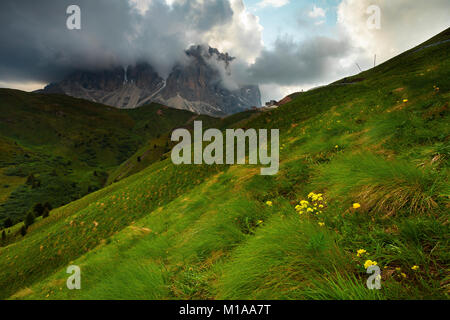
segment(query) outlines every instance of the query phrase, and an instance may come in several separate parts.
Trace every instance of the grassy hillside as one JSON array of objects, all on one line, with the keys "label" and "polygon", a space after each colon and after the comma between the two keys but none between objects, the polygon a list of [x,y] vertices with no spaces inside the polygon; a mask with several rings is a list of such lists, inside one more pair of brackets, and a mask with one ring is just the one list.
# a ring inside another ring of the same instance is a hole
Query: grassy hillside
[{"label": "grassy hillside", "polygon": [[[174,166],[169,159],[155,162],[140,172],[52,212],[49,217],[34,224],[23,239],[0,249],[0,298],[25,299],[423,299],[449,298],[449,156],[450,41],[448,30],[427,43],[373,69],[328,86],[292,96],[292,101],[273,111],[246,116],[245,127],[281,129],[281,168],[277,176],[260,176],[259,166]],[[367,290],[365,266],[375,263],[382,269],[382,290]],[[71,263],[81,267],[82,290],[66,289],[67,268]]]},{"label": "grassy hillside", "polygon": [[[111,184],[143,170],[153,163],[167,159],[170,155],[170,151],[174,144],[170,141],[171,131],[152,137],[137,150],[129,159],[113,170],[108,177],[107,184]],[[186,128],[192,131],[194,121],[202,121],[204,131],[208,128],[217,128],[222,130],[228,128],[239,128],[244,127],[251,120],[260,114],[256,111],[247,111],[223,118],[214,118],[203,115],[192,115],[188,122],[185,122],[182,127]],[[135,109],[139,112],[132,111],[134,117],[139,118],[140,116],[147,118],[148,116],[139,109]],[[177,110],[166,108],[165,110],[173,112],[179,112]],[[173,115],[167,114],[164,118],[169,118]]]},{"label": "grassy hillside", "polygon": [[158,147],[146,153],[151,159],[158,160],[167,142],[167,133],[174,128],[190,124],[195,115],[190,112],[172,109],[154,104],[131,110],[121,110],[62,95],[45,95],[5,89],[0,90],[0,225],[9,217],[15,222],[21,221],[35,204],[48,202],[55,208],[77,199],[104,186],[117,167],[150,141],[157,139]]}]

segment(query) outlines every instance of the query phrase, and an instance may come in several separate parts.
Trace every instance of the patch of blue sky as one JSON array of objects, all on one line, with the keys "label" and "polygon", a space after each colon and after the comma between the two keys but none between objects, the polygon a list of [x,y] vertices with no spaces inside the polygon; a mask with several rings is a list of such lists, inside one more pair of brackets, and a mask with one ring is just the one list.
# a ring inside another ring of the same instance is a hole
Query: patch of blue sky
[{"label": "patch of blue sky", "polygon": [[[287,37],[291,38],[295,41],[301,41],[307,38],[317,36],[332,36],[336,32],[337,14],[337,8],[341,0],[266,0],[266,6],[263,5],[264,0],[243,0],[249,11],[259,17],[260,23],[264,29],[262,34],[264,43],[267,49],[273,47],[277,39],[281,37]],[[275,3],[286,4],[277,7]],[[311,14],[316,7],[316,15]]]}]

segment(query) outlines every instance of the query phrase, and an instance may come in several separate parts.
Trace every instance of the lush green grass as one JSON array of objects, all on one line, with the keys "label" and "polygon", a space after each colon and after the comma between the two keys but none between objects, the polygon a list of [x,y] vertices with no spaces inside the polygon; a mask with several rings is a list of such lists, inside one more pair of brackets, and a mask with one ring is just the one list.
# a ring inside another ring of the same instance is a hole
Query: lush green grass
[{"label": "lush green grass", "polygon": [[[273,111],[236,116],[221,122],[225,127],[278,128],[281,133],[281,168],[277,176],[260,176],[258,166],[173,166],[169,160],[153,162],[141,171],[73,203],[53,211],[49,218],[38,221],[24,238],[0,250],[0,297],[18,299],[332,299],[448,299],[450,233],[448,221],[449,195],[449,152],[450,42],[418,50],[412,50],[378,67],[330,86],[295,95],[292,101]],[[382,272],[382,288],[378,292],[367,289],[366,260],[376,261]],[[308,196],[311,192],[323,194],[320,212],[299,214],[294,207],[302,200],[313,201]],[[80,265],[82,272],[82,289],[71,291],[66,288],[66,267],[71,264]],[[432,41],[450,37],[448,30]]]},{"label": "lush green grass", "polygon": [[[154,104],[131,110],[121,110],[61,95],[46,95],[22,92],[14,90],[0,89],[0,111],[2,115],[0,119],[0,226],[7,217],[18,223],[35,204],[49,202],[54,208],[66,204],[103,187],[107,180],[113,181],[135,173],[161,158],[167,147],[168,133],[174,128],[190,124],[195,116],[192,112],[172,109]],[[147,148],[145,154],[140,155],[144,160],[136,170],[128,170],[124,175],[121,169],[130,163],[122,164],[134,154],[148,145],[148,141],[158,143],[158,148]],[[38,184],[32,186],[25,183],[27,177],[34,175]],[[217,121],[213,118],[209,121]]]},{"label": "lush green grass", "polygon": [[[139,172],[155,162],[163,160],[169,157],[169,153],[174,144],[170,139],[171,132],[166,132],[152,137],[126,161],[112,171],[109,176],[107,184],[118,181],[131,175]],[[259,115],[259,112],[252,111],[248,111],[222,118],[214,118],[203,115],[199,115],[191,116],[188,121],[184,123],[182,127],[186,128],[192,131],[194,121],[202,121],[203,129],[214,128],[222,129],[231,128],[238,128],[245,127],[246,123],[255,117]],[[164,119],[179,116],[179,112],[183,113],[187,111],[174,110],[162,107]],[[152,116],[142,111],[144,109],[140,108],[135,110],[133,116],[137,119],[146,119]],[[160,119],[154,119],[154,123],[159,123]],[[157,132],[163,132],[161,129]]]},{"label": "lush green grass", "polygon": [[[2,293],[6,293],[20,283],[7,280],[15,277],[19,273],[28,272],[30,276],[22,278],[22,284],[27,284],[51,272],[56,267],[61,266],[98,245],[103,241],[133,222],[181,194],[193,186],[202,182],[204,178],[219,169],[215,167],[199,168],[195,170],[188,170],[182,167],[168,167],[163,163],[158,163],[143,174],[136,175],[127,180],[113,185],[105,189],[92,194],[67,206],[55,210],[49,218],[43,220],[40,224],[32,225],[26,237],[20,241],[1,249],[1,255],[6,258],[1,260],[2,277],[1,281]],[[42,264],[35,264],[36,259],[42,261]]]}]

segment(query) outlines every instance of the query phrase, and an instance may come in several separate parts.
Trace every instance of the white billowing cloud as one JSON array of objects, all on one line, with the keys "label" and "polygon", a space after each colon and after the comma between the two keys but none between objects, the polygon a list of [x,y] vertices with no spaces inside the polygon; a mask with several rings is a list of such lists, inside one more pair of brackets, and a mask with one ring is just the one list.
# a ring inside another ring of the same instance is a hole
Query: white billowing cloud
[{"label": "white billowing cloud", "polygon": [[[235,56],[239,59],[249,63],[253,62],[263,48],[262,37],[262,33],[263,29],[257,16],[249,12],[244,4],[243,0],[222,0],[223,6],[228,5],[233,11],[229,22],[221,24],[211,24],[210,27],[203,30],[195,30],[191,33],[187,25],[173,32],[187,34],[186,38],[190,44],[196,45],[200,43],[209,45],[216,48],[222,52],[227,52],[231,55]],[[148,11],[157,0],[129,0],[139,11],[142,15],[151,17],[151,19],[155,19],[154,15]],[[163,0],[168,5],[172,7],[182,5],[186,2],[196,2],[199,4],[192,6],[198,8],[201,4],[209,1],[197,0]],[[289,0],[265,0],[266,4],[278,7],[289,3]],[[170,24],[178,24],[171,19]],[[186,22],[182,18],[180,22]],[[194,16],[193,19],[199,19]],[[203,18],[209,19],[207,16]]]},{"label": "white billowing cloud", "polygon": [[325,17],[326,13],[324,9],[316,6],[314,5],[312,10],[308,13],[309,17],[314,18],[321,18]]},{"label": "white billowing cloud", "polygon": [[235,57],[240,61],[247,63],[253,63],[260,53],[263,48],[262,34],[263,30],[258,17],[248,11],[245,6],[242,0],[231,0],[230,4],[233,11],[233,17],[229,23],[222,25],[218,25],[205,33],[203,42],[206,43],[222,52],[226,52]]},{"label": "white billowing cloud", "polygon": [[[369,60],[373,60],[375,53],[379,62],[385,61],[427,40],[450,26],[450,22],[448,13],[450,12],[450,1],[444,0],[413,1],[408,0],[343,0],[338,7],[338,25],[344,29],[351,38],[353,46],[360,48],[362,52],[361,60],[370,56]],[[376,5],[380,8],[381,18],[381,22],[380,29],[372,29],[368,27],[367,22],[371,15],[367,13],[367,8],[372,5]]]},{"label": "white billowing cloud", "polygon": [[262,8],[269,7],[273,7],[277,8],[285,6],[285,5],[289,4],[290,0],[263,0],[257,4],[257,7]]}]

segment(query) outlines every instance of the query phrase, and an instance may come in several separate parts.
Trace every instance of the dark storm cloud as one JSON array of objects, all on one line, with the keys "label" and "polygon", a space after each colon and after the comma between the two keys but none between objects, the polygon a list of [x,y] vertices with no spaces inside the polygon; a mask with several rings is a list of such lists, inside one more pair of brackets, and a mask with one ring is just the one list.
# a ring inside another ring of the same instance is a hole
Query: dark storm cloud
[{"label": "dark storm cloud", "polygon": [[[72,70],[82,68],[94,69],[107,67],[111,65],[124,65],[140,61],[149,61],[162,74],[166,73],[173,65],[184,57],[183,51],[191,44],[202,42],[203,34],[215,26],[225,24],[231,20],[233,13],[228,0],[194,1],[185,1],[168,6],[164,0],[153,0],[144,15],[125,0],[59,0],[21,1],[11,0],[1,0],[0,5],[0,80],[15,81],[27,80],[38,81],[51,81],[61,77]],[[66,8],[73,3],[81,7],[82,30],[67,30],[66,25]]]},{"label": "dark storm cloud", "polygon": [[91,67],[112,63],[122,57],[126,43],[125,35],[133,29],[127,13],[131,9],[125,1],[111,1],[103,0],[78,2],[82,9],[82,31],[71,31],[66,28],[66,9],[72,1],[0,1],[0,40],[2,48],[0,52],[0,78],[11,80],[48,80],[79,65],[83,67]]},{"label": "dark storm cloud", "polygon": [[251,79],[258,80],[260,84],[298,85],[307,84],[329,77],[330,70],[336,70],[336,66],[339,66],[338,60],[345,57],[352,49],[348,40],[344,37],[341,39],[335,39],[324,37],[316,37],[299,43],[290,39],[280,38],[275,43],[274,49],[270,50],[264,50],[251,67],[247,71],[247,76]]}]

